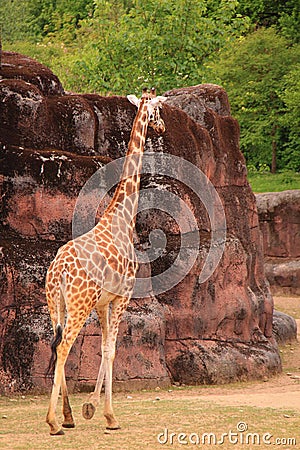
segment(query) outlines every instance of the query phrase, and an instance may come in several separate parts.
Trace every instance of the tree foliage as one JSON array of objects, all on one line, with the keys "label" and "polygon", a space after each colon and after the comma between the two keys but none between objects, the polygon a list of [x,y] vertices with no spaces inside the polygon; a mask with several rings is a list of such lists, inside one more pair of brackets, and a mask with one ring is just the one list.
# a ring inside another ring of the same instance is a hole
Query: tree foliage
[{"label": "tree foliage", "polygon": [[[150,0],[146,2],[138,0],[127,1],[115,0],[108,2],[104,0],[96,0],[93,17],[81,22],[81,27],[77,32],[77,49],[72,49],[72,56],[69,60],[70,73],[67,79],[71,89],[73,84],[103,93],[111,91],[123,94],[131,90],[140,90],[141,84],[155,85],[160,90],[200,83],[205,73],[204,61],[207,57],[221,48],[247,28],[248,19],[236,16],[236,0],[225,0],[211,2],[196,0]],[[211,7],[218,3],[218,8]]]},{"label": "tree foliage", "polygon": [[160,92],[173,88],[198,84],[202,82],[216,82],[224,86],[228,91],[234,115],[238,118],[241,129],[241,146],[249,164],[257,167],[268,165],[271,169],[288,167],[299,170],[299,79],[299,45],[300,29],[298,0],[91,0],[0,0],[0,22],[4,49],[10,49],[32,56],[48,66],[58,75],[66,89],[71,91],[123,94],[140,91],[144,85],[155,85]]},{"label": "tree foliage", "polygon": [[[281,156],[284,167],[292,169],[300,170],[300,140],[299,136],[300,128],[300,80],[299,76],[300,70],[300,64],[299,62],[284,76],[283,83],[283,88],[279,95],[284,105],[285,113],[280,117],[280,122],[286,131],[286,138],[282,143],[282,149]],[[300,59],[300,50],[298,46],[298,62]]]},{"label": "tree foliage", "polygon": [[300,15],[299,0],[239,0],[238,12],[246,15],[250,17],[252,22],[255,27],[267,27],[276,26],[280,33],[295,43],[299,42],[300,36]]},{"label": "tree foliage", "polygon": [[[291,116],[297,121],[294,110],[296,99],[297,87],[294,67],[299,60],[300,52],[299,44],[292,46],[286,38],[277,34],[275,28],[262,28],[235,43],[230,49],[223,53],[219,61],[213,65],[214,74],[227,90],[231,103],[233,113],[241,125],[241,147],[244,152],[249,163],[257,166],[261,164],[267,165],[275,172],[276,166],[283,167],[287,160],[283,155],[283,150],[292,143],[297,147],[294,132],[290,128],[295,129],[289,121]],[[299,159],[295,158],[296,152],[294,156],[290,155],[289,165],[295,169],[299,168]]]},{"label": "tree foliage", "polygon": [[79,25],[80,21],[92,13],[94,4],[93,0],[21,0],[17,1],[13,0],[1,0],[0,7],[0,24],[2,31],[2,37],[5,42],[15,42],[21,40],[38,41],[52,32],[56,32],[70,25],[73,30],[73,37],[75,37],[74,32]]}]

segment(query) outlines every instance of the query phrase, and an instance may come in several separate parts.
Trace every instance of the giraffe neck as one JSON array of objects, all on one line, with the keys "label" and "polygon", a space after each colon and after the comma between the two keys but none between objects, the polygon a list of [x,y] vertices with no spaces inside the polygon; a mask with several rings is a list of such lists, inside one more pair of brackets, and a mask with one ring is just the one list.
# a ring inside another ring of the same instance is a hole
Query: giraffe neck
[{"label": "giraffe neck", "polygon": [[126,224],[122,224],[122,228],[126,226],[126,232],[131,235],[130,230],[133,231],[135,224],[137,208],[138,208],[138,199],[140,184],[140,175],[142,164],[142,160],[148,126],[148,114],[147,105],[142,98],[140,105],[134,121],[132,129],[122,173],[121,180],[117,187],[111,202],[103,215],[107,217],[105,218],[120,216],[120,220],[125,220]]}]

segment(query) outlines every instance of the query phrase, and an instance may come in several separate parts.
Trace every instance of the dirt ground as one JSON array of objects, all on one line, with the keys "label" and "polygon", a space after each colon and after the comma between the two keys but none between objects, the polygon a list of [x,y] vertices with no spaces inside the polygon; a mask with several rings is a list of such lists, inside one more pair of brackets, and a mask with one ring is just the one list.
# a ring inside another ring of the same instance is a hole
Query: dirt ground
[{"label": "dirt ground", "polygon": [[249,406],[294,409],[300,411],[300,297],[274,297],[275,308],[290,315],[296,319],[297,325],[297,342],[286,345],[280,349],[282,359],[283,369],[282,374],[264,381],[264,382],[256,382],[244,385],[242,383],[237,389],[218,387],[211,390],[206,396],[202,394],[202,398],[211,401],[213,395],[213,401],[219,404],[228,406],[247,405]]},{"label": "dirt ground", "polygon": [[187,390],[180,391],[176,390],[176,395],[183,398],[195,395],[198,388],[202,400],[222,405],[231,406],[245,405],[249,406],[291,409],[300,410],[300,297],[274,297],[275,309],[286,313],[294,317],[297,323],[297,341],[286,345],[280,348],[283,370],[281,374],[263,381],[258,381],[221,386],[207,386],[204,391],[202,385],[197,388],[193,388],[192,393]]}]

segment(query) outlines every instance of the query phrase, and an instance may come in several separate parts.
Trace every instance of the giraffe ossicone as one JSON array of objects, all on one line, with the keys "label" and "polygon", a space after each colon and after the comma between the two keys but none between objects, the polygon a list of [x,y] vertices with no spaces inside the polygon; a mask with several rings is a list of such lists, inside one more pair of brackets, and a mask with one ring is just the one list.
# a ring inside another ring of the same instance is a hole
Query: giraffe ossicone
[{"label": "giraffe ossicone", "polygon": [[[60,390],[62,395],[64,421],[62,427],[72,429],[75,425],[69,400],[65,374],[65,364],[71,348],[92,309],[96,310],[102,330],[101,353],[101,363],[94,392],[83,406],[83,416],[87,419],[91,419],[99,403],[102,386],[105,380],[104,414],[108,429],[119,429],[119,424],[114,414],[112,404],[112,375],[118,329],[123,313],[126,309],[132,295],[137,268],[137,263],[134,253],[133,238],[138,202],[142,161],[148,125],[159,133],[165,132],[165,124],[160,115],[160,109],[166,97],[156,96],[155,90],[151,89],[150,94],[144,89],[141,99],[131,95],[128,99],[136,105],[138,109],[132,128],[121,179],[111,201],[97,224],[93,229],[62,246],[58,251],[48,270],[46,278],[46,296],[54,333],[49,371],[54,370],[54,379],[46,421],[50,425],[50,435],[62,435],[63,431],[56,418],[56,409]],[[93,271],[85,270],[86,266]],[[114,289],[109,288],[114,284]]]}]

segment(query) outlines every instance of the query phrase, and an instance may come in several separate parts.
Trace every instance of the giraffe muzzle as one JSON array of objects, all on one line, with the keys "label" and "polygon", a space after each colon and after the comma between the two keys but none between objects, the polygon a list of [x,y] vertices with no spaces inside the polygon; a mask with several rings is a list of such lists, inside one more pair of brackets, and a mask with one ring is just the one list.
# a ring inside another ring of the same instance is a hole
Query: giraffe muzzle
[{"label": "giraffe muzzle", "polygon": [[158,134],[163,134],[165,131],[165,124],[163,120],[161,118],[158,122],[154,122],[150,121],[149,124],[155,131]]}]

